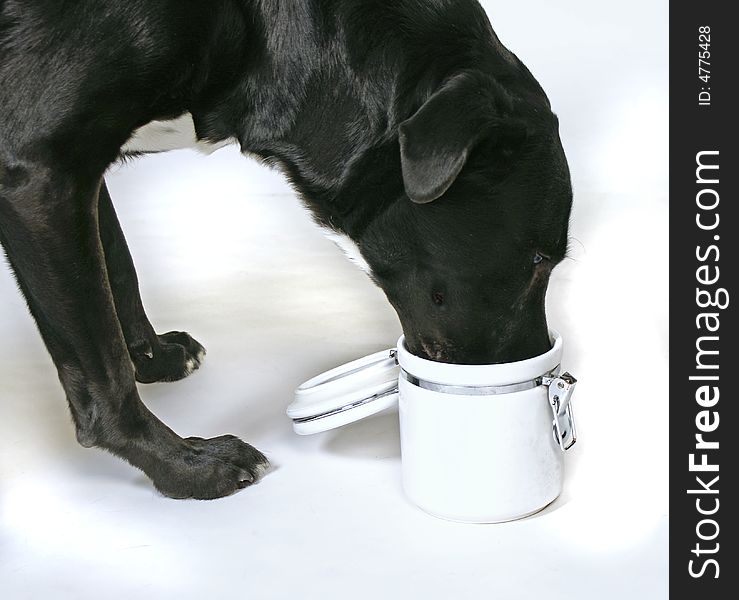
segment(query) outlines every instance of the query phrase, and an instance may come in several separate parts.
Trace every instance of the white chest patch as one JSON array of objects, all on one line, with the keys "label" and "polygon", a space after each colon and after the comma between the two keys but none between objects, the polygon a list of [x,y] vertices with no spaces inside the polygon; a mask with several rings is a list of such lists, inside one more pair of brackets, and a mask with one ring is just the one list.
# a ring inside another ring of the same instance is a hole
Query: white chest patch
[{"label": "white chest patch", "polygon": [[216,143],[212,143],[197,139],[193,120],[191,114],[187,113],[176,119],[167,121],[153,121],[135,131],[123,148],[122,152],[162,152],[171,150],[188,148],[196,150],[204,154],[210,154],[220,148],[233,142],[233,140],[226,140]]},{"label": "white chest patch", "polygon": [[338,233],[334,230],[321,227],[322,231],[326,237],[335,243],[344,253],[347,257],[352,262],[369,275],[373,274],[371,268],[362,255],[356,243],[344,234]]}]

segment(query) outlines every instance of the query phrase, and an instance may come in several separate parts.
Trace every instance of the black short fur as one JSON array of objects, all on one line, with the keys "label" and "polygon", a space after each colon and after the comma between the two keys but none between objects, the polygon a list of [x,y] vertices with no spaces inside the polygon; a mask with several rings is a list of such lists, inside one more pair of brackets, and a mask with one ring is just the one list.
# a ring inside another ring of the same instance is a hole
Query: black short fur
[{"label": "black short fur", "polygon": [[243,149],[281,167],[320,223],[352,237],[399,315],[411,351],[437,361],[483,363],[523,359],[548,348],[544,300],[549,271],[564,256],[571,199],[568,169],[549,102],[530,72],[496,37],[481,6],[472,0],[187,0],[0,0],[0,241],[57,368],[68,399],[80,443],[114,452],[145,472],[164,495],[214,499],[253,483],[267,464],[263,454],[230,435],[210,440],[180,438],[149,412],[139,399],[135,383],[181,379],[200,364],[205,350],[185,333],[156,334],[144,312],[134,268],[102,177],[134,130],[152,120],[192,113],[199,138],[214,141],[236,138]]}]

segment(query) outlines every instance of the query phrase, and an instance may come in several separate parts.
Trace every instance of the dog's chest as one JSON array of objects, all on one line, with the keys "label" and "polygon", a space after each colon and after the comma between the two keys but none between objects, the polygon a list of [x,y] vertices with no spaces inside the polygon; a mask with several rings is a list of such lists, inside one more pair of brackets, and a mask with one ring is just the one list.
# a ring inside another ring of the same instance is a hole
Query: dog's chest
[{"label": "dog's chest", "polygon": [[[161,152],[178,149],[193,148],[205,154],[209,154],[222,147],[229,144],[233,140],[226,140],[215,144],[197,139],[193,121],[189,113],[176,119],[168,121],[154,121],[135,131],[122,150],[123,153],[136,153]],[[321,227],[323,234],[340,248],[348,259],[366,273],[372,275],[371,268],[362,255],[356,243],[346,235],[325,227]]]}]

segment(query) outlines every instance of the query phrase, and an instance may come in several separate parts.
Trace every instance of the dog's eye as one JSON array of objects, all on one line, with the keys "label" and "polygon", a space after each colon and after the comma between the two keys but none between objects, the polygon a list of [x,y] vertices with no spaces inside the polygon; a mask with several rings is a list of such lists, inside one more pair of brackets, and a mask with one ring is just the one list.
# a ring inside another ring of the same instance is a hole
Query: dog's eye
[{"label": "dog's eye", "polygon": [[444,294],[440,292],[434,292],[432,295],[432,299],[435,304],[438,305],[442,305],[444,302]]},{"label": "dog's eye", "polygon": [[541,263],[545,260],[549,260],[549,257],[544,255],[539,252],[536,252],[533,261],[534,264],[537,265]]}]

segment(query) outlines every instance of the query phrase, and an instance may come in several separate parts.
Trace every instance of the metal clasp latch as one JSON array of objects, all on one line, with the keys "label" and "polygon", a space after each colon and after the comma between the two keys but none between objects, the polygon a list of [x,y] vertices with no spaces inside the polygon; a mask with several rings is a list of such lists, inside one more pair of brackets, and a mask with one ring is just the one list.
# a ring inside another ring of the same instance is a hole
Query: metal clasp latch
[{"label": "metal clasp latch", "polygon": [[542,377],[542,384],[548,387],[548,397],[553,416],[553,433],[555,441],[563,451],[569,450],[577,441],[575,421],[571,401],[577,381],[570,373],[565,373],[556,377]]}]

